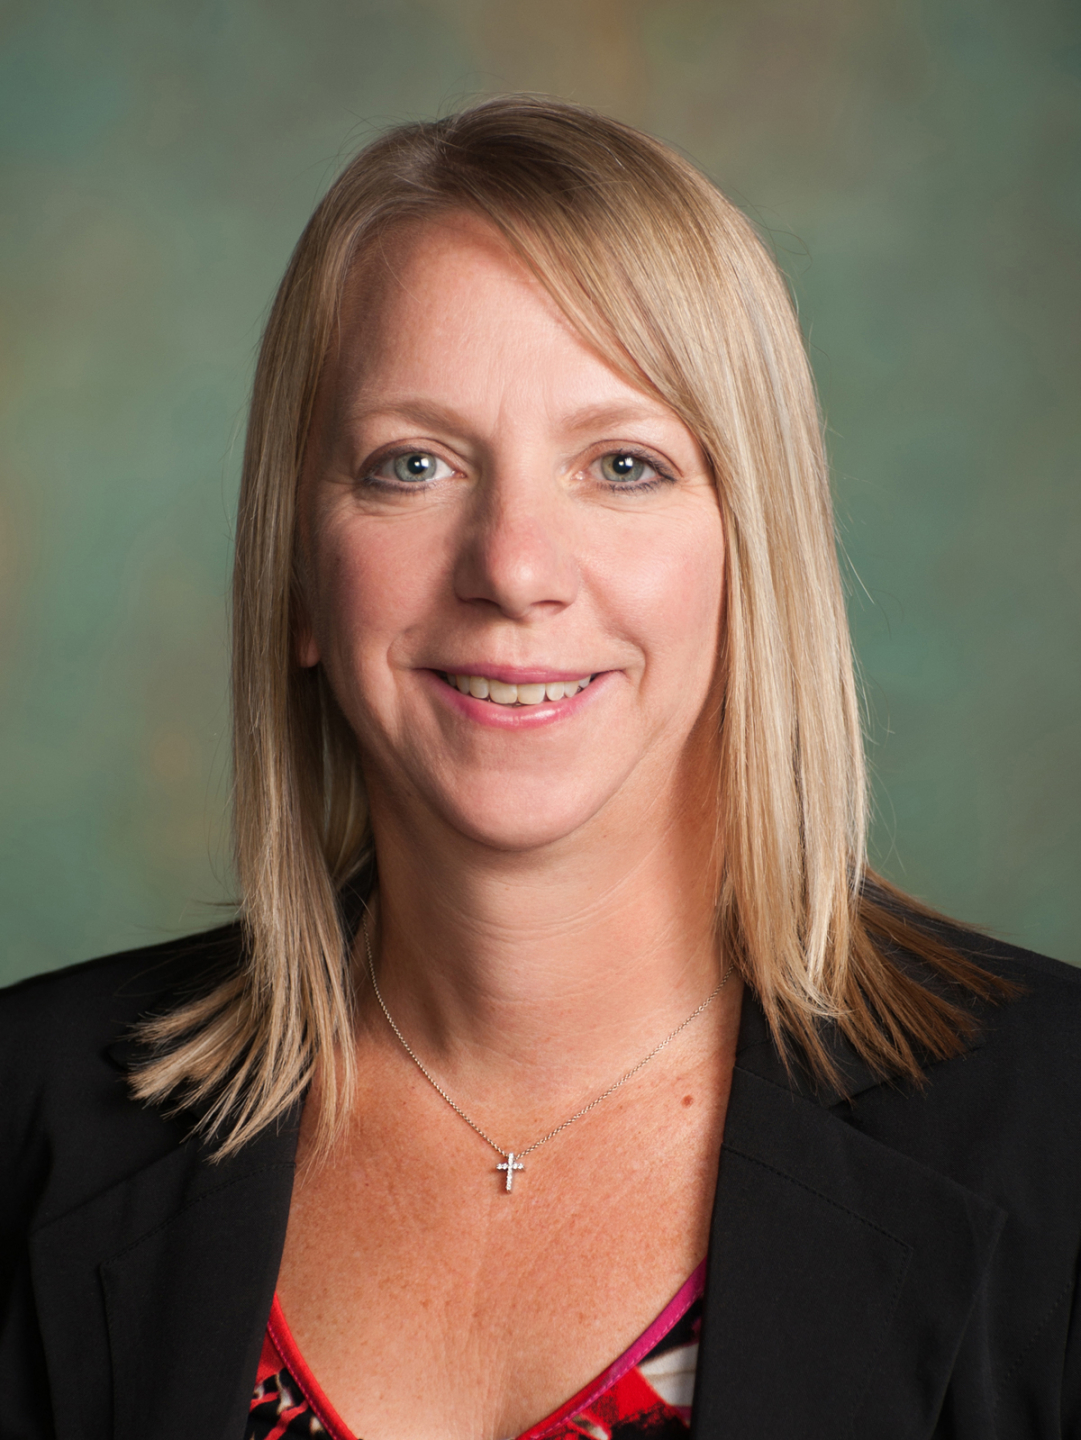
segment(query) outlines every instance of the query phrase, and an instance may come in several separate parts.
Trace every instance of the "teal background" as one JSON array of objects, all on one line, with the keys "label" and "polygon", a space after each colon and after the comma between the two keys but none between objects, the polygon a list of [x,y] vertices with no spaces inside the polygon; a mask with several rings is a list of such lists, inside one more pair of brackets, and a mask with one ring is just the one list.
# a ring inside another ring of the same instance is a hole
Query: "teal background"
[{"label": "teal background", "polygon": [[590,102],[683,146],[769,231],[797,294],[828,416],[842,535],[852,566],[852,615],[872,712],[877,858],[895,880],[933,903],[1027,945],[1081,962],[1081,790],[1078,757],[1081,488],[1078,478],[1081,8],[1052,0],[670,0],[32,0],[0,7],[0,744],[0,979],[213,923],[229,890],[225,595],[244,406],[259,327],[291,246],[315,201],[348,152],[391,122],[438,114],[487,91],[531,88]]}]

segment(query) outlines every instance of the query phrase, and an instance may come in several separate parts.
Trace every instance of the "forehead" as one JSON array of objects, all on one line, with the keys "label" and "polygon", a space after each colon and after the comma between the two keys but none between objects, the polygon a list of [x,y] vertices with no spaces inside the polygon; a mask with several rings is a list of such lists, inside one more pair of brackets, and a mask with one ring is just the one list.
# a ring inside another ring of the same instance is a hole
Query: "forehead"
[{"label": "forehead", "polygon": [[404,387],[422,385],[449,392],[466,384],[485,385],[495,390],[517,381],[534,387],[538,400],[585,386],[593,394],[621,392],[624,399],[671,413],[646,385],[634,384],[580,335],[545,288],[492,224],[472,215],[453,213],[441,218],[398,224],[367,250],[350,273],[344,292],[336,344],[328,361],[342,401],[355,405]]},{"label": "forehead", "polygon": [[378,358],[380,369],[423,356],[472,343],[511,349],[514,341],[501,320],[520,331],[526,326],[532,339],[541,333],[552,341],[583,344],[550,296],[495,228],[478,217],[456,213],[435,219],[401,223],[382,235],[352,269],[343,294],[339,349],[356,364]]},{"label": "forehead", "polygon": [[498,229],[482,217],[454,210],[443,215],[399,221],[380,233],[353,264],[345,286],[346,306],[384,306],[432,298],[464,286],[503,281],[532,289],[538,302],[545,303],[558,313],[546,292]]}]

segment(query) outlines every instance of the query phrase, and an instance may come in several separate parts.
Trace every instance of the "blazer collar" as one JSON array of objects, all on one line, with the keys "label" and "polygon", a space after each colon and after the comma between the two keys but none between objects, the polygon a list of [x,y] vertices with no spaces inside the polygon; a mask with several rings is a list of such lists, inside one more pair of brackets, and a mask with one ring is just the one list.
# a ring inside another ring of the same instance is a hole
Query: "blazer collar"
[{"label": "blazer collar", "polygon": [[[878,1440],[920,1440],[931,1435],[961,1340],[1005,1218],[999,1206],[850,1124],[855,1108],[815,1088],[796,1070],[790,1074],[772,1044],[761,1009],[748,992],[725,1128],[711,1234],[708,1277],[691,1440],[723,1435],[726,1440],[832,1440],[873,1435]],[[850,1099],[880,1083],[854,1055],[837,1046]],[[925,1098],[895,1090],[896,1104],[920,1106]]]},{"label": "blazer collar", "polygon": [[[840,1082],[836,1087],[815,1081],[798,1061],[786,1064],[775,1043],[764,1011],[748,986],[744,994],[735,1066],[827,1108],[852,1100],[862,1093],[886,1082],[869,1067],[835,1023],[827,1023],[823,1031],[824,1042],[838,1070]],[[984,1046],[985,1036],[980,1030],[964,1040],[965,1051],[970,1051]]]},{"label": "blazer collar", "polygon": [[[73,1210],[41,1226],[30,1238],[31,1272],[50,1380],[58,1440],[91,1440],[107,1433],[115,1440],[189,1440],[196,1434],[242,1435],[284,1242],[293,1177],[298,1113],[277,1128],[271,1127],[231,1159],[213,1164],[197,1141],[191,1138]],[[92,1419],[112,1413],[113,1429],[101,1431]]]}]

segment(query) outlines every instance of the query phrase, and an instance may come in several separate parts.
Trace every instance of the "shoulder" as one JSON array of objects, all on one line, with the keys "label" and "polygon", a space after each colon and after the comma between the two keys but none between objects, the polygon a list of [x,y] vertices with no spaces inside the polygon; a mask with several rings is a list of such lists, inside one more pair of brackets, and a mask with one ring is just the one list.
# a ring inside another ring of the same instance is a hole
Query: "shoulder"
[{"label": "shoulder", "polygon": [[1029,1085],[1042,1073],[1049,1081],[1075,1088],[1081,1083],[1081,968],[980,933],[966,930],[953,930],[945,937],[981,968],[1015,986],[1013,995],[999,1002],[978,1006],[980,1031],[974,1050],[981,1052],[986,1066],[1017,1065],[1026,1057],[1021,1072]]},{"label": "shoulder", "polygon": [[[972,1003],[979,1029],[970,1046],[958,1057],[927,1065],[923,1087],[872,1085],[841,1109],[859,1128],[998,1201],[1008,1212],[1032,1225],[1051,1224],[1076,1252],[1081,1201],[1081,969],[979,933],[952,928],[942,937],[987,971],[1013,984],[1013,994],[994,1003]],[[1056,1178],[1050,1187],[1034,1183],[1051,1172]]]},{"label": "shoulder", "polygon": [[31,978],[0,991],[0,1141],[9,1167],[0,1212],[46,1203],[50,1209],[76,1203],[127,1170],[176,1145],[186,1132],[183,1122],[171,1121],[135,1102],[130,1096],[122,1047],[133,1026],[144,1016],[161,1013],[211,986],[238,965],[242,952],[241,927],[236,924],[95,960]]},{"label": "shoulder", "polygon": [[[932,1089],[942,1074],[955,1078],[976,1051],[983,1061],[970,1078],[987,1066],[1013,1064],[1022,1051],[1043,1062],[1046,1071],[1076,1082],[1081,1041],[1081,968],[1018,946],[988,932],[976,930],[922,906],[874,876],[864,889],[872,907],[868,925],[881,959],[906,978],[906,984],[932,993],[970,1015],[975,1025],[959,1065],[928,1059],[924,1072]],[[1034,1096],[1032,1066],[1026,1067],[1026,1089]],[[903,1012],[894,1017],[904,1023]]]},{"label": "shoulder", "polygon": [[122,1037],[143,1016],[161,1011],[221,979],[238,965],[242,946],[240,926],[235,923],[150,946],[103,957],[35,976],[0,990],[0,1064],[17,1089],[24,1089],[34,1076],[53,1078],[69,1069],[77,1071],[89,1056]]},{"label": "shoulder", "polygon": [[1039,988],[1045,982],[1053,988],[1064,987],[1063,993],[1072,993],[1081,1004],[1081,967],[1014,945],[992,934],[951,925],[937,927],[940,933],[964,953],[993,973],[1022,985],[1029,983]]}]

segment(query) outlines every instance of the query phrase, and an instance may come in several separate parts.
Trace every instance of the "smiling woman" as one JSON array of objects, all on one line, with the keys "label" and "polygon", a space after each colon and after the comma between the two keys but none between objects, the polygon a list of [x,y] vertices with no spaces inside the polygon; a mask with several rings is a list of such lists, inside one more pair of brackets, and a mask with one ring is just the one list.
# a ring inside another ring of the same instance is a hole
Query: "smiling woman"
[{"label": "smiling woman", "polygon": [[409,845],[436,822],[502,851],[543,848],[596,825],[627,824],[661,793],[674,822],[716,762],[717,721],[700,719],[716,682],[724,548],[717,494],[707,462],[691,432],[668,406],[627,382],[575,333],[546,292],[491,225],[457,216],[385,240],[375,265],[358,270],[347,293],[340,336],[320,384],[300,492],[301,568],[305,578],[297,628],[297,657],[307,667],[320,665],[359,745],[373,816],[385,829],[376,846]]},{"label": "smiling woman", "polygon": [[[243,904],[236,926],[32,982],[4,996],[10,1260],[0,1377],[20,1435],[361,1435],[374,1440],[680,1436],[1018,1438],[1081,1435],[1081,1324],[1074,1319],[1081,1208],[1081,980],[1067,968],[972,934],[888,887],[866,867],[859,714],[813,386],[786,286],[746,219],[689,164],[649,137],[575,106],[513,96],[387,135],[348,165],[302,236],[271,313],[256,377],[237,532],[234,669],[236,854]],[[1054,1190],[1031,1182],[1053,1164]]]}]

